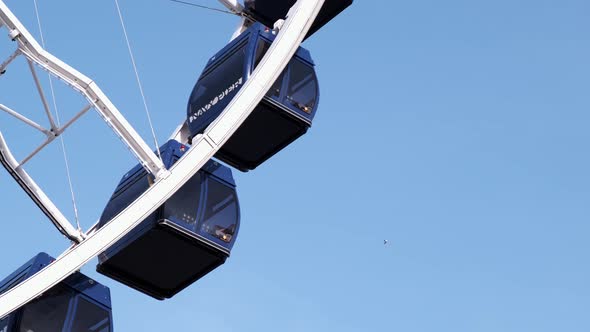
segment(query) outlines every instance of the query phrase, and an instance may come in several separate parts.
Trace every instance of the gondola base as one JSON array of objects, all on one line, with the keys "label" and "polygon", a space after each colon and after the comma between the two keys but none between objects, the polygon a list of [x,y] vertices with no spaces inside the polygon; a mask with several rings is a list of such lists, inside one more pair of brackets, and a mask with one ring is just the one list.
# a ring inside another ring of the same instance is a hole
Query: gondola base
[{"label": "gondola base", "polygon": [[98,272],[140,291],[159,300],[170,298],[194,282],[224,263],[228,255],[212,246],[192,232],[184,230],[177,225],[166,220],[160,220],[155,226],[123,244],[118,248],[112,248],[99,257],[100,262],[97,267]]}]

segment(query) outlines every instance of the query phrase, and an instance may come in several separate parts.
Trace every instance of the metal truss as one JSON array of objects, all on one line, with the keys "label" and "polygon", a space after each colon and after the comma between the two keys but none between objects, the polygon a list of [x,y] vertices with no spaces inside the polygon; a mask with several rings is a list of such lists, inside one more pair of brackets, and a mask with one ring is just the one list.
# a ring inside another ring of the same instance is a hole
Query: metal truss
[{"label": "metal truss", "polygon": [[[30,50],[32,43],[38,47],[32,38],[27,40],[22,37],[24,28],[0,0],[0,24],[8,26],[11,34],[24,51],[29,52],[27,58],[31,57],[40,60],[37,64],[63,80],[85,95],[101,114],[117,117],[117,123],[113,124],[113,128],[153,174],[159,175],[154,184],[135,201],[100,229],[93,228],[84,235],[84,239],[78,244],[74,245],[48,266],[33,276],[0,296],[0,319],[42,294],[79,269],[85,264],[129,232],[185,184],[219,149],[239,127],[254,109],[289,62],[313,23],[325,0],[298,0],[289,12],[286,20],[272,45],[250,78],[221,114],[203,133],[194,138],[192,147],[167,173],[157,158],[92,81],[47,53],[40,53],[40,47]],[[174,136],[182,138],[183,130],[180,126]],[[113,122],[112,118],[106,116],[105,121]],[[238,1],[221,1],[232,4]]]}]

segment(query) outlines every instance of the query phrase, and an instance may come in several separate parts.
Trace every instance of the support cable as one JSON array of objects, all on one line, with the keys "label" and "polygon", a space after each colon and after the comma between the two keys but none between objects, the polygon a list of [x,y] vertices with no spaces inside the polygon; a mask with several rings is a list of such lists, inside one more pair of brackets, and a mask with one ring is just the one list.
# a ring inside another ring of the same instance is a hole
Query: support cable
[{"label": "support cable", "polygon": [[[241,125],[260,102],[273,83],[288,64],[319,13],[324,0],[297,0],[275,40],[252,75],[222,113],[205,131],[201,136],[172,168],[166,176],[159,179],[132,203],[106,224],[89,236],[78,245],[69,249],[56,260],[36,274],[0,295],[0,319],[41,295],[78,270],[87,263],[135,228],[195,175],[198,171],[219,149]],[[1,0],[0,0],[0,20],[5,12],[11,14]]]},{"label": "support cable", "polygon": [[127,33],[126,28],[122,14],[120,8],[118,0],[115,0],[115,2],[120,22],[124,35],[131,60],[140,92],[143,102],[148,121],[151,131],[155,146],[155,149],[159,158],[162,162],[162,158],[159,149],[159,145],[157,139],[152,122],[151,117],[142,85],[139,75],[134,56]]},{"label": "support cable", "polygon": [[[71,173],[64,138],[59,132],[55,132],[54,135],[59,135],[65,164],[66,173],[68,181],[75,220],[78,231],[82,230],[81,228],[75,194],[73,187],[73,182],[71,178]],[[60,122],[60,118],[59,111],[57,105],[55,93],[52,76],[48,73],[51,96],[52,96],[53,106],[56,114],[56,118],[58,129],[61,125]],[[41,43],[43,48],[46,49],[46,47],[42,27],[38,7],[37,0],[33,0],[38,27],[40,35]],[[56,130],[53,127],[52,130]]]},{"label": "support cable", "polygon": [[184,1],[176,0],[171,0],[169,1],[174,2],[182,4],[196,7],[213,11],[224,13],[239,16],[243,16],[239,14],[231,11],[219,9],[217,8],[206,6],[194,3]]}]

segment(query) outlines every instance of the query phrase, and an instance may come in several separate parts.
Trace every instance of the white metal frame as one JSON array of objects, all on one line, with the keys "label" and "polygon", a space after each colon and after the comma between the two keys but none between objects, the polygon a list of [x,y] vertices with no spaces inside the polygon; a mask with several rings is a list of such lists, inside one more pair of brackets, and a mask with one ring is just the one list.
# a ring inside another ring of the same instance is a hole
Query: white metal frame
[{"label": "white metal frame", "polygon": [[[113,130],[133,153],[144,167],[157,178],[168,176],[168,172],[161,161],[93,81],[69,66],[51,54],[44,50],[6,5],[0,0],[0,28],[5,27],[8,31],[8,37],[16,43],[16,50],[5,60],[0,65],[1,76],[17,57],[21,56],[25,57],[49,123],[49,128],[45,128],[18,112],[5,105],[0,103],[0,110],[46,135],[45,140],[24,158],[20,162],[15,160],[8,143],[0,133],[0,161],[21,187],[33,200],[62,234],[76,243],[82,242],[84,234],[73,226],[24,169],[24,165],[43,149],[58,137],[75,122],[92,108],[96,109],[103,119]],[[62,126],[58,126],[55,121],[36,71],[36,66],[52,74],[83,95],[90,102]]]},{"label": "white metal frame", "polygon": [[219,0],[219,2],[223,4],[226,8],[242,17],[235,31],[229,40],[232,40],[239,36],[245,30],[255,21],[245,15],[244,10],[244,6],[240,4],[237,0]]},{"label": "white metal frame", "polygon": [[[70,248],[51,264],[36,274],[0,296],[0,317],[3,317],[37,297],[76,271],[134,228],[172,195],[204,165],[239,127],[260,101],[293,56],[322,7],[324,0],[298,0],[290,10],[286,21],[271,47],[249,79],[218,118],[200,135],[193,140],[193,145],[189,150],[170,170],[167,176],[159,177],[154,184],[135,201],[100,229],[89,231],[82,242]],[[0,19],[5,19],[8,8],[0,1]],[[83,91],[87,91],[89,86],[95,87],[94,82],[88,81]],[[107,96],[101,95],[103,101],[97,105],[104,107]],[[63,74],[50,68],[50,73]],[[60,61],[53,57],[52,62]],[[91,90],[96,94],[96,89]]]},{"label": "white metal frame", "polygon": [[[6,62],[10,63],[16,56],[21,55],[25,56],[29,62],[33,76],[37,77],[32,67],[33,63],[61,80],[83,95],[98,112],[104,120],[121,139],[149,172],[157,177],[164,177],[167,173],[163,164],[139,135],[97,85],[90,79],[43,49],[5,4],[0,0],[0,27],[4,25],[9,31],[9,37],[18,44],[17,50]],[[52,123],[53,136],[61,133],[51,119],[52,115],[48,114]],[[37,82],[40,94],[42,95],[42,90]],[[45,105],[46,112],[50,112]],[[0,72],[5,68],[0,67]]]},{"label": "white metal frame", "polygon": [[244,8],[237,0],[219,0],[220,4],[221,3],[227,8],[231,11],[237,14],[241,14]]},{"label": "white metal frame", "polygon": [[35,182],[19,164],[12,155],[1,132],[0,133],[0,163],[7,169],[10,174],[21,187],[39,207],[61,233],[76,243],[80,242],[84,239],[84,235],[79,230],[75,229],[67,219],[38,186]]}]

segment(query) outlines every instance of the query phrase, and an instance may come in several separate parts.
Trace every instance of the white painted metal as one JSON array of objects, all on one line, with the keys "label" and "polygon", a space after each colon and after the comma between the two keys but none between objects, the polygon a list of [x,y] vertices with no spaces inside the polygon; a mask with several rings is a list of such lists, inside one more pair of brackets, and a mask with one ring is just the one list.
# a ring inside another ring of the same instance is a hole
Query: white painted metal
[{"label": "white painted metal", "polygon": [[[26,172],[22,166],[27,162],[43,148],[50,143],[70,125],[83,114],[91,108],[90,104],[84,108],[71,120],[62,127],[49,130],[45,128],[10,108],[4,105],[0,104],[0,110],[4,111],[9,114],[28,125],[40,131],[46,135],[46,140],[19,163],[16,161],[0,131],[0,163],[8,172],[61,233],[74,242],[78,243],[82,241],[84,236],[80,230],[74,228],[67,219]],[[48,115],[51,120],[51,114]]]},{"label": "white painted metal", "polygon": [[[17,167],[21,168],[26,163],[31,159],[46,146],[54,140],[83,115],[92,108],[92,105],[90,104],[81,109],[77,114],[64,125],[62,127],[58,127],[49,131],[38,125],[32,121],[21,115],[19,113],[13,114],[14,111],[0,104],[0,109],[5,111],[21,120],[22,121],[32,126],[41,131],[47,135],[47,139],[37,148],[20,162],[20,163]],[[35,125],[39,126],[38,129]]]},{"label": "white painted metal", "polygon": [[230,41],[237,37],[251,25],[253,21],[245,15],[244,10],[244,6],[240,4],[237,0],[219,0],[224,6],[234,13],[243,16],[236,28],[230,39]]},{"label": "white painted metal", "polygon": [[187,153],[172,167],[168,176],[159,179],[134,202],[99,230],[93,232],[83,241],[63,254],[54,262],[27,280],[0,296],[0,318],[5,316],[35,298],[55,285],[77,270],[130,231],[164,202],[199,170],[215,153],[224,142],[234,133],[263,97],[293,56],[320,10],[325,0],[298,0],[289,13],[285,25],[253,74],[219,117],[202,135],[196,139]]},{"label": "white painted metal", "polygon": [[48,135],[45,141],[42,143],[34,150],[28,155],[20,161],[18,167],[21,168],[29,161],[38,153],[57,138],[57,136],[53,135]]},{"label": "white painted metal", "polygon": [[57,128],[57,126],[52,116],[48,101],[47,100],[43,91],[43,89],[36,72],[33,62],[30,60],[27,61],[31,73],[33,77],[34,81],[40,97],[47,117],[50,123],[51,129],[51,130],[55,132]]},{"label": "white painted metal", "polygon": [[0,161],[16,181],[31,198],[42,210],[54,225],[65,235],[74,242],[80,242],[84,239],[84,235],[80,231],[76,230],[60,211],[38,186],[22,167],[19,167],[19,165],[13,156],[0,131]]},{"label": "white painted metal", "polygon": [[58,128],[57,135],[61,134],[70,126],[76,121],[83,115],[93,107],[90,103],[83,108],[73,117],[65,124],[62,127]]},{"label": "white painted metal", "polygon": [[103,119],[121,139],[149,172],[158,178],[166,176],[168,172],[161,161],[111,102],[97,85],[90,79],[77,71],[43,49],[5,4],[0,0],[0,26],[5,26],[9,31],[9,37],[14,41],[18,42],[18,48],[20,53],[43,69],[54,75],[85,96],[103,118]]},{"label": "white painted metal", "polygon": [[236,0],[219,0],[223,5],[231,11],[235,13],[239,14],[243,11],[244,7]]},{"label": "white painted metal", "polygon": [[186,121],[185,121],[180,125],[179,125],[170,137],[169,139],[173,139],[179,142],[184,144],[188,144],[189,139],[190,135],[191,134]]},{"label": "white painted metal", "polygon": [[[20,50],[17,49],[14,53],[9,56],[9,58],[2,63],[0,65],[0,75],[4,74],[5,68],[20,54]],[[0,27],[2,27],[2,24],[0,24]]]},{"label": "white painted metal", "polygon": [[50,135],[51,134],[49,130],[45,128],[40,125],[8,107],[2,104],[0,104],[0,110],[2,110],[9,114],[28,125],[40,131],[44,134],[46,135]]},{"label": "white painted metal", "polygon": [[[32,76],[50,125],[50,129],[45,128],[17,112],[1,104],[0,110],[4,111],[30,126],[44,133],[47,137],[39,146],[18,163],[3,162],[2,164],[21,186],[24,191],[32,197],[35,202],[63,235],[78,243],[82,238],[78,230],[73,234],[71,225],[63,215],[47,198],[27,174],[25,182],[20,179],[17,170],[24,172],[23,166],[39,152],[53,141],[91,108],[96,108],[103,118],[136,155],[144,167],[158,178],[168,173],[161,162],[117,110],[106,97],[101,97],[102,93],[91,80],[79,73],[48,53],[44,51],[6,6],[0,0],[0,26],[6,26],[9,30],[9,36],[13,41],[17,41],[17,49],[9,58],[0,65],[0,74],[2,74],[8,65],[19,55],[25,56]],[[35,64],[55,75],[81,93],[91,102],[87,105],[64,125],[60,128],[53,117],[46,97],[36,72]],[[3,140],[4,150],[14,160],[5,140]],[[46,199],[39,199],[40,195]],[[47,202],[48,206],[42,206]]]}]

